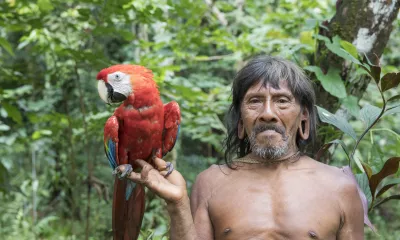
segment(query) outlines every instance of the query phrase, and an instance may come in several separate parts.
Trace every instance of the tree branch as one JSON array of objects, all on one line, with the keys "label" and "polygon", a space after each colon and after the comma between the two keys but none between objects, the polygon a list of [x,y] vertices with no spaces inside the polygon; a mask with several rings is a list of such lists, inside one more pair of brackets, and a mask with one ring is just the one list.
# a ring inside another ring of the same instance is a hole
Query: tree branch
[{"label": "tree branch", "polygon": [[213,0],[204,0],[207,5],[211,8],[211,10],[217,18],[221,24],[221,25],[226,26],[228,25],[228,21],[226,20],[225,16],[215,5],[212,1]]}]

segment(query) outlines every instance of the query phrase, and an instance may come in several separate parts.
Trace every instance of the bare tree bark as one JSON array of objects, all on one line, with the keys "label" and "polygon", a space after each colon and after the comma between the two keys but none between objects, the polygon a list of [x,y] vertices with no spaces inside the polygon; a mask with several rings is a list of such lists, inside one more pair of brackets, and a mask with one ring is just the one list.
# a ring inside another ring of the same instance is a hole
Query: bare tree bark
[{"label": "bare tree bark", "polygon": [[[392,25],[398,14],[400,6],[400,0],[337,0],[336,7],[336,14],[331,20],[323,23],[326,27],[320,27],[320,34],[331,38],[337,35],[343,39],[354,44],[359,52],[366,55],[374,64],[380,58],[386,46],[393,28]],[[348,72],[350,68],[344,60],[328,50],[321,41],[316,54],[316,61],[315,65],[319,65],[323,72],[327,72],[330,67],[334,67],[341,70],[341,76],[343,81],[348,80]],[[317,100],[317,104],[332,112],[336,112],[340,106],[339,99],[327,93],[319,83],[316,87]],[[371,78],[366,77],[362,77],[357,83],[350,86],[349,93],[354,96],[360,99],[367,88]],[[316,153],[325,141],[319,138],[313,152]]]}]

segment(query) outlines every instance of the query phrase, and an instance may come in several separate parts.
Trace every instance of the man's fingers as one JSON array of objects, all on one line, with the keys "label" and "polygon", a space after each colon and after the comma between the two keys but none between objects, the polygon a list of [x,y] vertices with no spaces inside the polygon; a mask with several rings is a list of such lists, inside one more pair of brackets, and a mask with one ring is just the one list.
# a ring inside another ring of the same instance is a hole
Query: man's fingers
[{"label": "man's fingers", "polygon": [[143,183],[143,181],[141,177],[141,174],[140,173],[132,172],[131,171],[130,175],[127,176],[127,178],[137,183]]},{"label": "man's fingers", "polygon": [[138,166],[142,168],[147,165],[151,165],[145,161],[141,159],[137,159],[136,161],[135,159],[135,162]]},{"label": "man's fingers", "polygon": [[167,167],[167,162],[160,158],[155,157],[154,160],[155,165],[159,171],[162,171],[166,169]]}]

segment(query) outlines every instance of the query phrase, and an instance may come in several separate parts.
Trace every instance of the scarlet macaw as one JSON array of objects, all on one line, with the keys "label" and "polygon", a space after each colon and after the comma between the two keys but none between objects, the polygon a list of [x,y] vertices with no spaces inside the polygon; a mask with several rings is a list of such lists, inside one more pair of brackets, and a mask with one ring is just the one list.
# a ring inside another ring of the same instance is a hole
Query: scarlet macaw
[{"label": "scarlet macaw", "polygon": [[[127,65],[115,65],[100,71],[97,76],[99,96],[108,104],[123,102],[106,122],[104,130],[104,148],[110,165],[113,170],[124,164],[125,171],[120,175],[123,177],[129,174],[135,166],[135,159],[143,159],[153,165],[152,158],[157,157],[161,158],[173,148],[177,138],[180,124],[180,112],[179,105],[173,101],[164,105],[160,98],[159,92],[151,71],[143,66],[125,64]],[[114,239],[138,239],[145,207],[145,194],[144,187],[129,180],[116,178],[114,184],[112,222]]]}]

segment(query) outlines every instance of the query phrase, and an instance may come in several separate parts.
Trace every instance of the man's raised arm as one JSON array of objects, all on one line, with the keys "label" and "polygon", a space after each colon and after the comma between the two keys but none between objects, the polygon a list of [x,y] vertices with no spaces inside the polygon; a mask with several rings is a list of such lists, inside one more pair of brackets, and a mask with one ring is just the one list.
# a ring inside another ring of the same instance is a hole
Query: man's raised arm
[{"label": "man's raised arm", "polygon": [[[193,188],[192,201],[190,201],[187,192],[186,183],[183,177],[178,171],[174,170],[168,175],[167,172],[167,164],[163,159],[156,158],[154,161],[157,169],[153,168],[150,164],[142,160],[137,160],[138,165],[143,168],[140,173],[133,172],[127,177],[135,182],[143,184],[166,201],[167,206],[167,210],[170,216],[170,232],[171,240],[183,240],[212,239],[212,229],[210,220],[208,217],[208,211],[206,207],[206,203],[202,202],[204,198],[201,194],[205,193],[204,182],[204,174],[201,174],[198,178]],[[201,235],[197,236],[194,220],[194,218],[199,230]],[[193,208],[191,212],[191,203]]]}]

